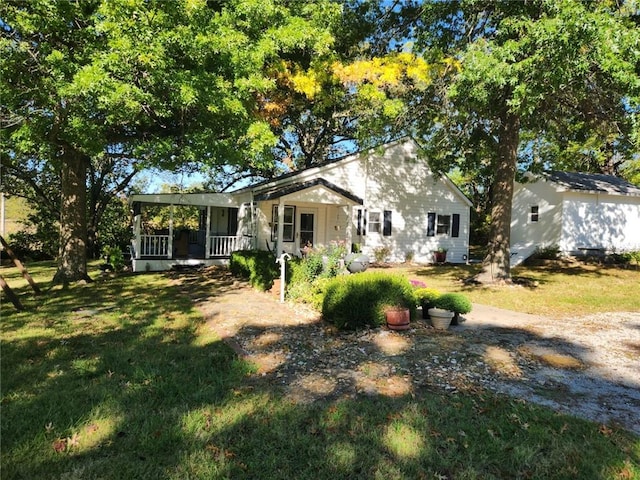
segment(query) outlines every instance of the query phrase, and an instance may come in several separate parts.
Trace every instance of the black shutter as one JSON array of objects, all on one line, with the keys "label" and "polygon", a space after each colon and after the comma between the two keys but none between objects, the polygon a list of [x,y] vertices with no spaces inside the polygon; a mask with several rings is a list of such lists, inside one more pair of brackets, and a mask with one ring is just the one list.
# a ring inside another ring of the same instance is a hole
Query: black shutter
[{"label": "black shutter", "polygon": [[392,215],[392,211],[386,210],[384,210],[384,217],[383,232],[383,236],[390,236],[392,232],[392,223],[391,219]]},{"label": "black shutter", "polygon": [[362,235],[362,209],[358,209],[357,214],[357,234],[358,236]]},{"label": "black shutter", "polygon": [[238,225],[238,208],[227,208],[228,215],[227,234],[233,236],[237,235]]},{"label": "black shutter", "polygon": [[452,223],[452,232],[451,236],[454,237],[459,237],[460,223],[460,214],[453,214]]},{"label": "black shutter", "polygon": [[428,213],[427,232],[427,236],[435,236],[435,231],[436,215],[433,211]]},{"label": "black shutter", "polygon": [[363,220],[362,235],[366,235],[367,231],[367,211],[365,208],[363,215]]}]

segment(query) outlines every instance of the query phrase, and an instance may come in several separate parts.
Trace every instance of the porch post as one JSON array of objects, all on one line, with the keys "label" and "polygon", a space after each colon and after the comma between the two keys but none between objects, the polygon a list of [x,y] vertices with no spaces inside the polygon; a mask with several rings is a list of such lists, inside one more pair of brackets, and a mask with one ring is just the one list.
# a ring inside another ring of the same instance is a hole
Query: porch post
[{"label": "porch post", "polygon": [[283,197],[280,197],[279,201],[278,212],[278,229],[276,243],[276,248],[275,253],[277,257],[281,254],[283,246],[283,233],[284,229],[285,207]]},{"label": "porch post", "polygon": [[353,205],[348,205],[348,209],[347,222],[345,229],[345,239],[347,251],[349,253],[351,252],[353,241],[352,233],[353,215]]},{"label": "porch post", "polygon": [[136,259],[140,259],[141,255],[141,218],[142,216],[140,212],[134,216],[134,254]]},{"label": "porch post", "polygon": [[171,260],[173,253],[173,224],[174,210],[174,206],[172,203],[170,206],[169,230],[168,247],[167,258]]},{"label": "porch post", "polygon": [[205,258],[208,259],[210,258],[210,252],[211,240],[210,236],[211,228],[211,206],[207,206],[206,221],[206,229],[205,254]]}]

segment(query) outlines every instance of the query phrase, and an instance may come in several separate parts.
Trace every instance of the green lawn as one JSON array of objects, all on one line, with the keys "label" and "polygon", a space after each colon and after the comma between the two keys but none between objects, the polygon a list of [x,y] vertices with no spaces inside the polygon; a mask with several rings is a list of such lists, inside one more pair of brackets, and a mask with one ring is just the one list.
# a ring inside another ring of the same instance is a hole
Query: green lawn
[{"label": "green lawn", "polygon": [[[164,275],[154,274],[102,278],[91,284],[51,289],[47,282],[53,272],[49,264],[28,265],[46,293],[35,299],[13,267],[0,272],[15,287],[29,311],[17,313],[3,297],[1,309],[2,479],[291,479],[439,479],[543,478],[640,479],[640,439],[612,426],[603,426],[561,415],[522,401],[482,393],[453,395],[438,391],[421,391],[405,398],[365,397],[305,406],[292,404],[273,390],[258,388],[251,380],[252,366],[237,359],[229,348],[210,332],[184,293]],[[460,269],[421,269],[419,274],[431,284],[454,285]],[[541,272],[540,291],[553,284]],[[596,276],[605,284],[612,281],[614,272]],[[501,295],[511,295],[506,288]]]},{"label": "green lawn", "polygon": [[516,281],[515,285],[481,287],[472,285],[466,285],[463,281],[479,271],[479,266],[409,266],[403,265],[389,269],[423,281],[430,287],[447,292],[463,292],[474,302],[522,312],[558,318],[587,315],[601,312],[640,311],[640,295],[638,291],[640,284],[640,269],[576,263],[564,266],[560,264],[547,266],[513,268],[512,275]]}]

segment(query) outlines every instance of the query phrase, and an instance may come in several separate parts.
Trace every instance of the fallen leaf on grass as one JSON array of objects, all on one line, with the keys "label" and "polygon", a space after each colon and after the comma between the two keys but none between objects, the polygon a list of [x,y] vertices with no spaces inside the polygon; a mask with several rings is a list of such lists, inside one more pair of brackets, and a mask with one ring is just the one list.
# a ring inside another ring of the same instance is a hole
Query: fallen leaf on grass
[{"label": "fallen leaf on grass", "polygon": [[599,430],[599,432],[603,435],[607,437],[609,437],[613,434],[613,430],[605,425],[600,425]]},{"label": "fallen leaf on grass", "polygon": [[58,439],[53,442],[52,446],[55,452],[57,453],[61,453],[65,451],[67,446],[67,440],[65,439]]}]

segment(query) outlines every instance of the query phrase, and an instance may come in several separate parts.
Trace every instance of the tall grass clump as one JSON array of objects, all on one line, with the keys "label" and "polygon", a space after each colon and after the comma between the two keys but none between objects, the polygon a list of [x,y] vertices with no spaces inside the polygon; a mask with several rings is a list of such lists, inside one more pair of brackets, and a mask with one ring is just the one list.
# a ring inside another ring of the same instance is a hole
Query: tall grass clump
[{"label": "tall grass clump", "polygon": [[325,247],[310,250],[304,258],[293,258],[287,265],[287,298],[300,302],[309,304],[319,310],[321,307],[324,288],[328,280],[344,272],[344,264],[343,260],[346,250],[342,244],[336,244]]},{"label": "tall grass clump", "polygon": [[322,315],[327,321],[332,322],[340,329],[355,329],[365,327],[376,327],[385,324],[385,309],[394,306],[409,308],[411,312],[411,317],[414,317],[416,310],[413,287],[406,277],[382,272],[365,272],[337,277],[326,283],[322,308]]}]

